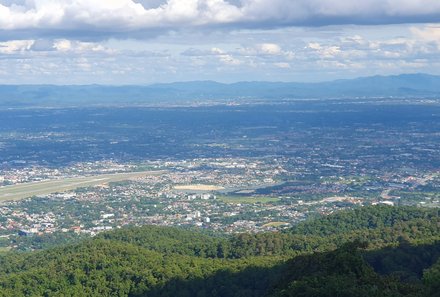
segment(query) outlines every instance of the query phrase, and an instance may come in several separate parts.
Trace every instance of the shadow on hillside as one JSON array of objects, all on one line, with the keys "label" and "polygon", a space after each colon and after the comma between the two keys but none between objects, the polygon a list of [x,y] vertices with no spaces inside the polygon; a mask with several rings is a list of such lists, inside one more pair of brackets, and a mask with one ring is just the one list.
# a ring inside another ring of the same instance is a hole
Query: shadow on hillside
[{"label": "shadow on hillside", "polygon": [[[290,285],[295,281],[307,279],[315,279],[318,284],[328,291],[327,284],[320,284],[319,279],[329,282],[337,280],[343,282],[342,287],[334,286],[330,289],[337,293],[340,289],[344,290],[349,287],[351,280],[355,289],[361,285],[366,292],[369,287],[379,288],[379,297],[381,288],[388,290],[396,290],[397,294],[389,296],[428,296],[422,292],[423,288],[421,281],[423,270],[428,268],[440,258],[440,241],[427,245],[412,246],[407,242],[402,241],[398,247],[369,251],[359,249],[361,244],[357,242],[347,244],[335,251],[295,257],[284,264],[268,268],[256,267],[249,267],[239,272],[223,270],[205,278],[179,279],[173,279],[162,286],[158,286],[131,296],[166,297],[249,297],[266,296],[275,291],[282,294],[275,296],[294,296],[285,292],[291,289]],[[315,291],[309,295],[305,292],[302,296],[333,296]],[[398,277],[389,279],[380,275],[390,275]]]},{"label": "shadow on hillside", "polygon": [[212,297],[249,297],[266,296],[269,291],[280,277],[285,269],[285,265],[278,265],[268,268],[252,266],[238,272],[234,272],[229,270],[221,270],[212,275],[205,278],[182,279],[176,278],[169,281],[164,285],[156,287],[137,295],[129,295],[132,296],[165,297],[203,297],[207,296]]},{"label": "shadow on hillside", "polygon": [[423,271],[431,266],[440,259],[440,241],[437,241],[432,244],[426,244],[414,246],[409,243],[408,241],[402,240],[398,247],[390,247],[364,253],[364,258],[373,268],[378,273],[384,275],[389,275],[394,276],[405,282],[419,282],[423,275]]}]

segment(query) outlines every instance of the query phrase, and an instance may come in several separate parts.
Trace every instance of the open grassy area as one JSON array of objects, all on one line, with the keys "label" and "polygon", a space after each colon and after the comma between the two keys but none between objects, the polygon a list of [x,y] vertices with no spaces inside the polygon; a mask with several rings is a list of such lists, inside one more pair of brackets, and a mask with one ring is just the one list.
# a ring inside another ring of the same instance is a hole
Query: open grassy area
[{"label": "open grassy area", "polygon": [[289,223],[283,222],[272,222],[268,223],[262,226],[265,227],[279,227],[285,225],[289,225]]},{"label": "open grassy area", "polygon": [[210,185],[196,184],[192,184],[190,185],[176,185],[174,188],[174,189],[179,190],[183,190],[192,191],[190,190],[197,191],[215,191],[224,189],[224,188],[220,186]]},{"label": "open grassy area", "polygon": [[3,255],[9,252],[10,250],[10,248],[8,247],[0,247],[0,255]]},{"label": "open grassy area", "polygon": [[148,175],[153,175],[162,174],[164,171],[146,171],[142,172],[121,173],[111,174],[105,174],[93,176],[60,179],[37,182],[26,183],[8,186],[0,187],[0,202],[3,201],[18,200],[34,196],[35,195],[45,195],[58,192],[63,192],[81,187],[86,187],[93,186],[136,178]]},{"label": "open grassy area", "polygon": [[218,196],[217,198],[222,201],[226,203],[269,203],[276,202],[280,200],[279,198],[260,196],[262,197],[254,197],[248,196],[250,197],[242,196]]}]

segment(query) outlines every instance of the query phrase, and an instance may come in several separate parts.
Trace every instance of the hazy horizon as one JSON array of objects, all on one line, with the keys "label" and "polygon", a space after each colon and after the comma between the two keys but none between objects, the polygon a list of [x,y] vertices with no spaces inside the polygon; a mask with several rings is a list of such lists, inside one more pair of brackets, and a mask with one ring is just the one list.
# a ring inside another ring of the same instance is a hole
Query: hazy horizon
[{"label": "hazy horizon", "polygon": [[265,83],[300,84],[311,84],[330,83],[340,81],[350,81],[360,79],[377,78],[375,77],[384,78],[389,78],[405,76],[425,76],[440,77],[440,74],[434,74],[413,72],[411,73],[402,73],[390,75],[386,75],[356,76],[349,78],[338,78],[325,80],[313,81],[307,81],[295,80],[287,81],[277,80],[241,80],[228,82],[228,81],[204,79],[196,80],[191,80],[169,81],[146,83],[120,84],[115,83],[113,84],[87,83],[68,83],[64,84],[60,83],[16,83],[4,84],[0,83],[0,86],[45,86],[43,85],[52,86],[60,86],[58,87],[67,86],[91,86],[116,87],[146,87],[160,85],[194,83],[214,83],[228,85],[232,85],[242,83]]}]

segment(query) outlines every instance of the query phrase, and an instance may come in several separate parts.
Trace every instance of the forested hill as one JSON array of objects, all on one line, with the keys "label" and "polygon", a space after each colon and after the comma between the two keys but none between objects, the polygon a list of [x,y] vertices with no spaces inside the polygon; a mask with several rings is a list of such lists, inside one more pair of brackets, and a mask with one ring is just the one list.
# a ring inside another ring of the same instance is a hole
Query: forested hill
[{"label": "forested hill", "polygon": [[78,243],[36,252],[12,253],[0,257],[0,296],[223,296],[424,296],[437,296],[440,288],[440,219],[439,210],[404,207],[375,206],[346,211],[302,223],[283,233],[243,234],[230,237],[206,235],[198,232],[165,227],[149,226],[123,229],[101,234],[95,238]]}]

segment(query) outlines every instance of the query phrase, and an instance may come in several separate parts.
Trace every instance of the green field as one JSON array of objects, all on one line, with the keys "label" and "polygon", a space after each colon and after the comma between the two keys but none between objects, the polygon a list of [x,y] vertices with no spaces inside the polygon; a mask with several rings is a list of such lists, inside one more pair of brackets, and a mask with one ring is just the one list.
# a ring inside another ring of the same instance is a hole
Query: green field
[{"label": "green field", "polygon": [[0,255],[3,255],[9,252],[10,250],[10,248],[8,247],[0,247]]},{"label": "green field", "polygon": [[279,198],[269,197],[262,197],[264,196],[258,197],[253,197],[247,196],[249,197],[243,196],[219,196],[218,199],[226,203],[250,203],[248,204],[255,203],[270,203],[280,201],[280,199]]},{"label": "green field", "polygon": [[263,227],[279,227],[285,225],[289,225],[289,223],[283,222],[269,222],[271,223],[264,224]]},{"label": "green field", "polygon": [[94,186],[103,184],[131,179],[148,175],[156,175],[161,174],[165,171],[144,171],[142,172],[119,173],[113,174],[106,174],[84,177],[69,178],[27,183],[20,184],[0,187],[0,201],[18,200],[34,196],[35,195],[45,195],[58,192],[63,192],[76,189],[76,188]]}]

